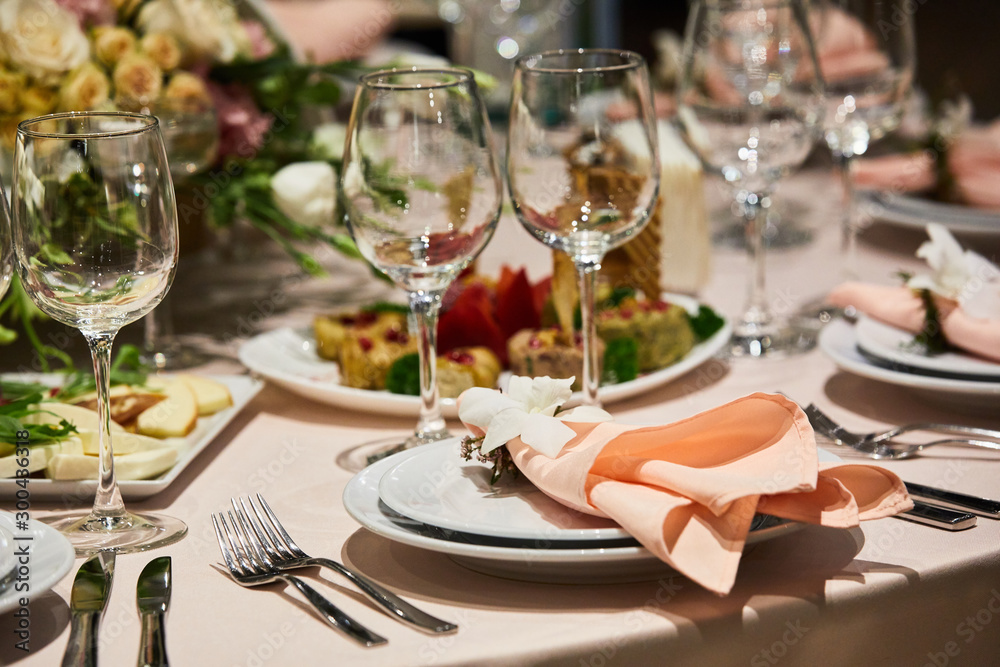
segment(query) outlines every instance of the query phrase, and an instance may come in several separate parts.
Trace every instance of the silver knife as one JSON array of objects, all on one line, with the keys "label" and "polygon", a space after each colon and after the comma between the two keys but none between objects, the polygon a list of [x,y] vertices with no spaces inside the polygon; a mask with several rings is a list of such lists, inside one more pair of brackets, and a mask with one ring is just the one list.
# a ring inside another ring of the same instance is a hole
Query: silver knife
[{"label": "silver knife", "polygon": [[141,617],[141,639],[138,662],[138,667],[167,667],[168,663],[166,651],[164,628],[164,616],[169,607],[171,591],[171,557],[165,556],[151,560],[143,569],[138,580],[136,596],[138,609]]},{"label": "silver knife", "polygon": [[915,501],[913,509],[896,515],[899,518],[951,531],[959,531],[974,527],[977,523],[977,517],[972,514],[939,507]]},{"label": "silver knife", "polygon": [[928,504],[955,510],[962,510],[993,519],[1000,519],[1000,501],[984,498],[936,488],[911,482],[904,482],[909,495],[915,500]]},{"label": "silver knife", "polygon": [[81,565],[75,577],[71,593],[70,607],[72,614],[70,638],[62,662],[62,667],[96,667],[100,619],[106,607],[112,586],[115,561],[115,553],[110,551],[103,551],[91,557]]}]

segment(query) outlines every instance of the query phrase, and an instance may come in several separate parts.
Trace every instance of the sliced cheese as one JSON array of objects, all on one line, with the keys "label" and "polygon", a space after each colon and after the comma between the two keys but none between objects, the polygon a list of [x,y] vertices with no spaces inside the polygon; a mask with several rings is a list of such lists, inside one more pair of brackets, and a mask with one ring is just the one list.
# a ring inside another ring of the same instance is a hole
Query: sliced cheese
[{"label": "sliced cheese", "polygon": [[53,456],[64,452],[68,454],[83,454],[82,442],[76,437],[71,437],[57,443],[29,447],[30,454],[27,458],[27,466],[20,465],[26,462],[15,455],[0,457],[0,478],[11,478],[16,477],[18,470],[24,468],[29,473],[37,472],[46,468]]},{"label": "sliced cheese", "polygon": [[[178,451],[170,446],[157,449],[144,451],[114,457],[115,474],[119,481],[138,480],[154,477],[170,469],[177,461]],[[47,467],[47,476],[54,480],[66,480],[97,479],[99,470],[99,457],[77,454],[55,454],[51,458]]]},{"label": "sliced cheese", "polygon": [[185,383],[194,395],[198,407],[199,415],[211,415],[233,405],[232,395],[226,385],[211,379],[200,376],[188,374],[177,375],[177,379]]},{"label": "sliced cheese", "polygon": [[198,406],[194,394],[185,382],[178,380],[173,380],[164,385],[163,392],[167,395],[165,399],[139,415],[136,422],[137,432],[144,435],[160,438],[175,437],[184,437],[194,429],[198,416]]},{"label": "sliced cheese", "polygon": [[[99,417],[97,412],[89,409],[74,405],[56,402],[44,402],[34,407],[45,412],[34,413],[23,418],[23,422],[29,424],[58,424],[61,417],[70,422],[80,431],[86,430],[93,431],[99,430]],[[125,432],[121,426],[112,421],[109,428],[113,432]]]},{"label": "sliced cheese", "polygon": [[[115,456],[162,448],[166,445],[164,441],[151,437],[129,432],[113,433],[112,440],[112,445]],[[78,435],[82,443],[82,453],[98,457],[100,451],[99,444],[99,433],[91,431],[82,431]]]}]

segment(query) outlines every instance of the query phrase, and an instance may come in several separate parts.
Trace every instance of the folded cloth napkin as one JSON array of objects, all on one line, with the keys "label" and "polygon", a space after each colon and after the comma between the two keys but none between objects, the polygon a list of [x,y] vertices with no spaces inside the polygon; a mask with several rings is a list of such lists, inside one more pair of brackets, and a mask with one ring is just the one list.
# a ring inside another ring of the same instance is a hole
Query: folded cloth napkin
[{"label": "folded cloth napkin", "polygon": [[460,398],[459,417],[476,436],[484,436],[483,450],[505,443],[518,469],[538,488],[558,502],[582,512],[613,519],[658,557],[703,587],[723,595],[730,592],[753,517],[757,512],[835,527],[857,526],[859,521],[889,516],[913,507],[902,483],[894,474],[877,466],[834,463],[819,464],[814,434],[803,411],[781,395],[754,394],[684,420],[663,426],[639,426],[614,423],[604,411],[576,408],[554,417],[555,408],[569,397],[571,380],[513,377],[506,394],[479,388],[468,389]]},{"label": "folded cloth napkin", "polygon": [[931,275],[919,275],[910,279],[906,286],[885,286],[851,282],[840,285],[829,294],[828,301],[833,305],[844,308],[850,306],[876,319],[909,332],[918,333],[923,329],[925,321],[925,304],[915,289],[929,289],[939,312],[938,319],[945,337],[955,347],[1000,363],[1000,269],[978,254],[964,250],[943,225],[934,223],[927,226],[930,239],[918,249],[917,256],[926,259],[932,270]]}]

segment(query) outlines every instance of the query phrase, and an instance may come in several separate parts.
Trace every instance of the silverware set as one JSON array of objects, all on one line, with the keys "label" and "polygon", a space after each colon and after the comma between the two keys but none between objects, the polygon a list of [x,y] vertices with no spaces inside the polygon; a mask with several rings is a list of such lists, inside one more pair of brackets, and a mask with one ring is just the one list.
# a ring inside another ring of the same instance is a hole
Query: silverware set
[{"label": "silverware set", "polygon": [[[97,665],[100,623],[109,600],[113,582],[116,558],[113,551],[102,551],[86,560],[78,570],[73,583],[70,602],[71,618],[70,638],[62,662],[62,667],[93,667]],[[138,662],[139,667],[168,667],[165,643],[163,618],[169,606],[171,590],[171,557],[165,556],[151,560],[140,574],[137,585],[136,600],[142,623],[142,629]]]},{"label": "silverware set", "polygon": [[[914,423],[872,433],[855,433],[844,428],[812,403],[803,408],[815,432],[837,445],[851,448],[872,458],[893,460],[910,458],[931,447],[943,444],[970,446],[1000,451],[1000,431],[959,425],[928,423]],[[977,515],[1000,520],[1000,501],[978,497],[910,482],[905,482],[907,490],[914,502],[914,509],[901,514],[901,518],[948,530],[962,530],[974,527],[977,522]],[[918,431],[945,433],[948,437],[918,444],[893,442],[897,436]]]},{"label": "silverware set", "polygon": [[231,499],[232,510],[212,515],[212,520],[225,565],[231,577],[240,585],[250,587],[281,581],[291,584],[302,594],[323,620],[363,646],[370,647],[384,644],[388,641],[350,617],[299,577],[287,574],[287,570],[318,566],[330,569],[345,577],[389,615],[417,629],[437,634],[454,632],[458,626],[427,614],[371,580],[331,559],[311,557],[295,543],[261,495],[257,494],[255,498]]}]

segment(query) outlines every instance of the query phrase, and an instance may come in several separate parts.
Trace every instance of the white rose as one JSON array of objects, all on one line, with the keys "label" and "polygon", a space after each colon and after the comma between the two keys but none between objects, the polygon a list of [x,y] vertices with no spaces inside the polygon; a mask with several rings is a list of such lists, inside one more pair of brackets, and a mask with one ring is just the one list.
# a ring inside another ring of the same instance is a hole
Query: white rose
[{"label": "white rose", "polygon": [[336,173],[328,162],[299,162],[287,165],[273,175],[271,181],[272,194],[276,205],[280,211],[296,222],[313,226],[327,225],[333,222],[336,199]]},{"label": "white rose", "polygon": [[163,33],[172,36],[195,57],[207,57],[220,62],[231,62],[239,55],[249,55],[251,49],[249,38],[242,26],[233,5],[223,0],[153,0],[143,6],[136,21],[142,33]]},{"label": "white rose", "polygon": [[926,260],[933,274],[915,276],[908,281],[907,286],[914,289],[926,289],[942,297],[956,301],[973,317],[988,319],[1000,319],[1000,269],[982,256],[972,251],[964,250],[943,225],[935,223],[926,226],[930,239],[918,248],[916,255]]},{"label": "white rose", "polygon": [[347,134],[347,128],[345,124],[332,122],[317,126],[313,133],[312,143],[318,154],[328,159],[338,160],[342,159],[344,146]]},{"label": "white rose", "polygon": [[90,51],[89,41],[79,27],[76,17],[51,0],[3,0],[0,4],[0,46],[15,69],[25,72],[30,77],[43,84],[54,86],[65,73],[82,65],[89,59]]}]

